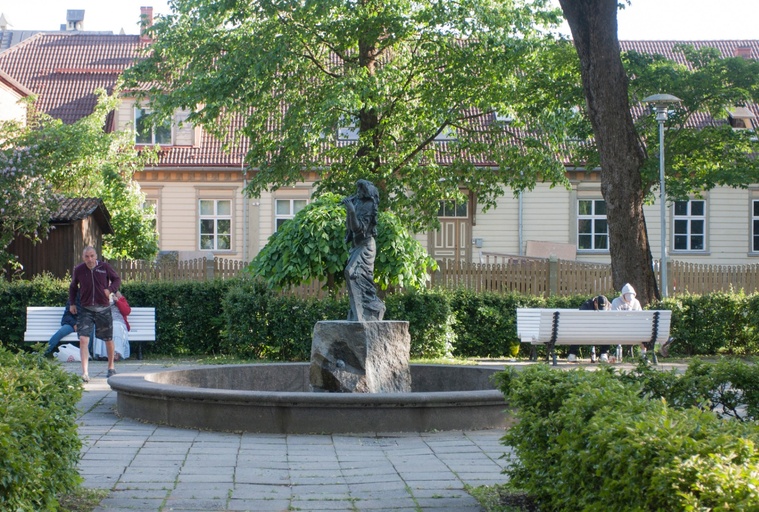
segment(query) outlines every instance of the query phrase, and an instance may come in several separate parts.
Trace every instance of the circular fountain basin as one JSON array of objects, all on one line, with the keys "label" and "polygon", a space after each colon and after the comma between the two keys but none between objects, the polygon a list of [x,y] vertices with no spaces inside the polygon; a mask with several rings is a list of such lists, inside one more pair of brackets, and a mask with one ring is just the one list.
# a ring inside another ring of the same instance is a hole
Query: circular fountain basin
[{"label": "circular fountain basin", "polygon": [[229,365],[166,371],[140,376],[121,374],[108,379],[109,386],[117,392],[117,410],[119,415],[144,421],[186,428],[289,434],[427,431],[432,430],[462,430],[504,427],[508,420],[503,394],[495,388],[491,378],[499,369],[475,366],[429,365],[410,365],[412,380],[412,393],[318,393],[310,391],[309,363],[285,363],[278,364]]}]

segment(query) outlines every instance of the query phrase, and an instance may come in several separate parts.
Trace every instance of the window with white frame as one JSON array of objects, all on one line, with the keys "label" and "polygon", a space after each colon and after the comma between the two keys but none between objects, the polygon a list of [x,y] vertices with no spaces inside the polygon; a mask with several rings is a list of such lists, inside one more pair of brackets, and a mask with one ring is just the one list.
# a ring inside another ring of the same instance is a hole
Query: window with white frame
[{"label": "window with white frame", "polygon": [[608,221],[607,218],[605,201],[602,199],[579,199],[578,204],[577,227],[577,249],[585,251],[609,251]]},{"label": "window with white frame", "polygon": [[200,250],[231,250],[232,205],[232,201],[228,199],[221,200],[211,199],[201,199],[199,202],[199,246]]},{"label": "window with white frame", "polygon": [[170,145],[172,142],[172,129],[171,120],[166,120],[161,123],[154,126],[148,122],[148,118],[150,111],[146,109],[135,108],[135,124],[134,128],[135,132],[135,140],[136,144],[156,145],[157,144]]},{"label": "window with white frame", "polygon": [[752,242],[751,244],[752,252],[759,252],[759,200],[752,200],[752,215],[751,219],[752,225]]},{"label": "window with white frame", "polygon": [[689,200],[687,201],[675,201],[673,219],[674,225],[673,234],[674,240],[673,249],[680,251],[704,251],[706,248],[706,234],[705,230],[706,226],[705,200]]},{"label": "window with white frame", "polygon": [[158,200],[153,198],[146,198],[143,204],[144,215],[149,216],[151,220],[151,224],[154,230],[157,230],[157,226],[158,224],[157,220],[158,212]]},{"label": "window with white frame", "polygon": [[287,221],[291,219],[308,204],[307,199],[275,199],[275,230],[278,230]]}]

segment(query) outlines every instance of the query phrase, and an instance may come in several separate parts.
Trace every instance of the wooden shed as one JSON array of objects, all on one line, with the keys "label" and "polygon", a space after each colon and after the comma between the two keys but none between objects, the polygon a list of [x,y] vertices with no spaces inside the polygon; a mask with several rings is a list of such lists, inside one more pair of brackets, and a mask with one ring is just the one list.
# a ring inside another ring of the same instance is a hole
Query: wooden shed
[{"label": "wooden shed", "polygon": [[16,255],[23,268],[22,277],[26,279],[47,272],[58,278],[69,277],[74,266],[82,262],[82,252],[85,246],[92,245],[96,250],[100,259],[103,235],[113,233],[110,216],[102,200],[98,198],[63,198],[60,203],[58,210],[51,218],[51,229],[46,239],[36,244],[23,237],[16,238],[9,248],[10,252]]}]

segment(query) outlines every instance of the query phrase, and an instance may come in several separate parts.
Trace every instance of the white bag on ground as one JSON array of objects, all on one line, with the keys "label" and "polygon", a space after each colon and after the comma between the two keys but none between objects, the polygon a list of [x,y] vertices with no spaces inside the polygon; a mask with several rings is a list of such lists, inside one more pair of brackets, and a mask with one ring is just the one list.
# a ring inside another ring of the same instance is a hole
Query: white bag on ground
[{"label": "white bag on ground", "polygon": [[80,349],[76,346],[69,344],[65,344],[60,346],[55,354],[55,356],[59,361],[64,362],[74,362],[81,361]]}]

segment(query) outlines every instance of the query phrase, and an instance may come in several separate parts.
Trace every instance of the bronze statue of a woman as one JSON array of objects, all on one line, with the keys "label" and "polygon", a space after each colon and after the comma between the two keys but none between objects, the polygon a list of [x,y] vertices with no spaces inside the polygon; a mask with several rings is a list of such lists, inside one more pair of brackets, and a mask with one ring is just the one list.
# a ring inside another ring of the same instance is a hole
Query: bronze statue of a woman
[{"label": "bronze statue of a woman", "polygon": [[349,259],[344,270],[350,302],[349,321],[377,321],[382,320],[385,310],[385,304],[376,296],[376,289],[373,277],[376,252],[375,238],[377,233],[376,228],[378,214],[379,198],[379,191],[371,182],[361,179],[356,182],[357,191],[354,195],[344,198],[342,202],[346,208],[346,222],[347,226],[346,243],[352,243]]}]

